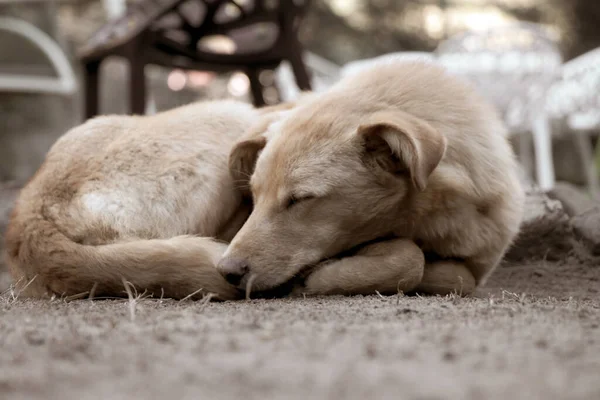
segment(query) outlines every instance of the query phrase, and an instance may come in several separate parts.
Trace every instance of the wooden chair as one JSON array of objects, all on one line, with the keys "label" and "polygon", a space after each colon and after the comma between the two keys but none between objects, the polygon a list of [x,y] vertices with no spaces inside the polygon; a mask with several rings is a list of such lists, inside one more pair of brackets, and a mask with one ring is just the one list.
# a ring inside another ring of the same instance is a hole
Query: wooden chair
[{"label": "wooden chair", "polygon": [[130,6],[124,16],[108,23],[97,32],[80,52],[80,59],[84,66],[85,82],[85,118],[91,118],[99,113],[99,69],[103,60],[111,56],[120,56],[126,58],[130,65],[129,100],[131,114],[143,114],[147,98],[144,67],[149,64],[188,70],[207,70],[216,72],[243,71],[248,75],[254,104],[258,106],[266,104],[262,93],[266,86],[261,82],[260,75],[263,70],[273,70],[285,59],[291,64],[299,89],[311,90],[310,79],[302,58],[302,48],[297,35],[300,22],[310,4],[309,0],[140,0]]}]

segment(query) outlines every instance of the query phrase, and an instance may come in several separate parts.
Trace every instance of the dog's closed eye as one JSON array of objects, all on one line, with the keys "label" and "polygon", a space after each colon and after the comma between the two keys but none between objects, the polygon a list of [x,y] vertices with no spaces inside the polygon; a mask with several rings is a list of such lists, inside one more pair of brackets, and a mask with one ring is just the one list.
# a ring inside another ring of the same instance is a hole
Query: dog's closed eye
[{"label": "dog's closed eye", "polygon": [[286,209],[289,209],[298,204],[302,202],[317,198],[313,195],[303,195],[299,196],[295,195],[291,195],[288,199],[286,203]]}]

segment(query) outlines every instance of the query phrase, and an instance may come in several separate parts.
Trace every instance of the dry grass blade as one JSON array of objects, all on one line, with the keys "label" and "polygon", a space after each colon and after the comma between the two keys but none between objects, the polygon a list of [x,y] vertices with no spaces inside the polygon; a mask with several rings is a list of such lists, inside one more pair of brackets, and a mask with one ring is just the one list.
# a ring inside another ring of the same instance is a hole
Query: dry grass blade
[{"label": "dry grass blade", "polygon": [[200,302],[200,311],[204,310],[204,309],[216,295],[212,293],[208,293],[208,294],[204,296],[202,300]]},{"label": "dry grass blade", "polygon": [[[137,292],[133,284],[127,281],[123,277],[122,281],[126,292],[128,296],[128,300],[130,319],[131,323],[135,321],[136,312],[137,298]],[[135,296],[133,295],[135,291]]]},{"label": "dry grass blade", "polygon": [[15,288],[22,280],[22,278],[15,282],[14,282],[7,287],[0,295],[2,297],[10,293],[12,299],[13,297],[14,299],[14,294]]},{"label": "dry grass blade", "polygon": [[250,300],[251,288],[252,290],[252,285],[256,277],[256,275],[252,274],[249,278],[246,285],[245,298],[246,300]]},{"label": "dry grass blade", "polygon": [[27,283],[23,288],[19,289],[19,293],[17,295],[18,298],[18,295],[26,290],[37,277],[37,275],[35,275],[31,280],[27,282]]},{"label": "dry grass blade", "polygon": [[32,282],[36,279],[37,275],[35,275],[32,279],[25,284],[22,288],[19,288],[20,284],[21,283],[23,278],[20,279],[16,282],[10,285],[8,289],[2,293],[0,295],[3,296],[8,293],[10,293],[10,298],[9,303],[13,303],[16,302],[22,292],[23,292],[30,286]]},{"label": "dry grass blade", "polygon": [[91,289],[89,293],[88,299],[91,300],[93,300],[95,297],[96,291],[99,283],[95,282]]},{"label": "dry grass blade", "polygon": [[[180,302],[184,302],[190,299],[194,296],[204,290],[201,288],[197,290],[188,295],[183,298],[178,301]],[[162,294],[161,297],[162,299]]]},{"label": "dry grass blade", "polygon": [[68,302],[85,298],[90,296],[89,295],[90,291],[87,291],[65,297],[64,300],[64,301]]}]

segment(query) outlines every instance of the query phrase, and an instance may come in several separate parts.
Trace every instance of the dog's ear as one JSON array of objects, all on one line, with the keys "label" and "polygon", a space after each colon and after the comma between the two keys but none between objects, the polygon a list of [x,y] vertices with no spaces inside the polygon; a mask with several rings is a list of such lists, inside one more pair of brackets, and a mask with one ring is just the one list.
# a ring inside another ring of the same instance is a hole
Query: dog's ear
[{"label": "dog's ear", "polygon": [[249,184],[250,178],[253,174],[255,165],[261,150],[265,147],[267,140],[263,135],[238,142],[232,149],[229,156],[229,168],[230,174],[234,181],[235,186],[247,197],[251,196]]},{"label": "dog's ear", "polygon": [[446,138],[425,121],[402,111],[394,111],[381,111],[374,114],[358,128],[358,134],[362,139],[366,157],[380,167],[393,174],[409,173],[413,184],[417,189],[422,190],[426,189],[428,179],[443,157],[446,149]]},{"label": "dog's ear", "polygon": [[254,170],[255,164],[262,149],[266,146],[267,140],[266,134],[270,126],[274,123],[286,117],[289,113],[297,104],[296,102],[289,102],[276,105],[263,107],[256,110],[259,117],[258,121],[243,135],[232,149],[229,156],[229,166],[230,174],[234,180],[236,185],[245,196],[251,195],[249,186],[249,182]]},{"label": "dog's ear", "polygon": [[271,112],[262,114],[258,120],[239,140],[230,151],[228,164],[231,177],[232,177],[237,188],[242,192],[244,196],[251,196],[249,184],[250,179],[253,173],[256,162],[260,153],[265,146],[267,142],[265,135],[271,124],[281,118],[282,113],[281,110]]}]

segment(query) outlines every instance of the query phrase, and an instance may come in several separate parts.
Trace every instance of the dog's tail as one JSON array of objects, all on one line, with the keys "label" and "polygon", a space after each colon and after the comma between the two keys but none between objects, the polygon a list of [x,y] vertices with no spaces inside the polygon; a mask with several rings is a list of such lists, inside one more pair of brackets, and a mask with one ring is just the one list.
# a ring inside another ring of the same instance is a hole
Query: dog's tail
[{"label": "dog's tail", "polygon": [[11,220],[6,235],[7,260],[17,288],[23,295],[31,297],[44,297],[50,295],[67,296],[124,297],[132,285],[136,292],[150,294],[155,297],[186,298],[199,298],[211,293],[218,299],[224,300],[238,298],[240,293],[216,271],[215,264],[225,250],[226,245],[205,237],[181,236],[168,239],[139,240],[103,245],[88,245],[75,242],[65,235],[51,222],[40,216],[23,225]]}]

